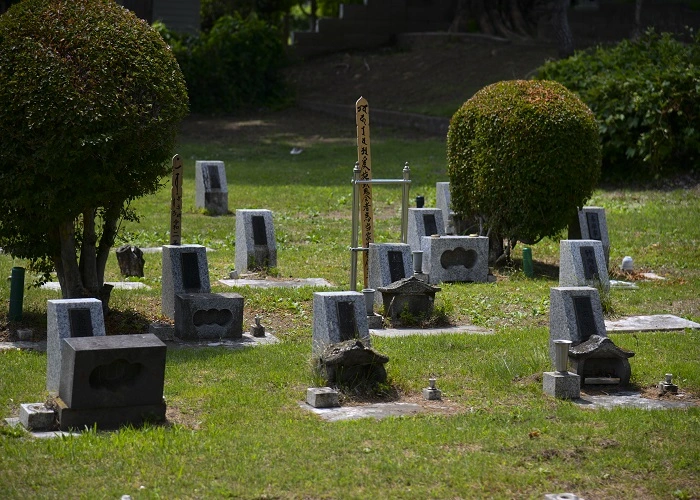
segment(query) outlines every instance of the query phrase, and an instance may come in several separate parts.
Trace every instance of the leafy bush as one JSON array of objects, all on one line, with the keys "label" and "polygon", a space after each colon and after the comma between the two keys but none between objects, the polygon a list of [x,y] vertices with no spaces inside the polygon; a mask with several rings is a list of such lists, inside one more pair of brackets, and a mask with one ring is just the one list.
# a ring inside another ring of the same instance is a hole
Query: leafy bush
[{"label": "leafy bush", "polygon": [[24,0],[0,16],[0,229],[0,245],[12,255],[47,264],[58,271],[64,297],[97,296],[103,281],[105,264],[118,227],[119,218],[127,213],[128,203],[136,197],[155,192],[168,169],[166,161],[172,156],[180,121],[188,111],[185,82],[176,61],[159,35],[141,20],[111,0]]},{"label": "leafy bush", "polygon": [[185,76],[191,101],[191,110],[199,112],[230,112],[238,109],[278,105],[286,100],[286,88],[281,70],[285,62],[285,51],[278,31],[254,15],[244,18],[225,15],[218,19],[210,31],[202,33],[199,37],[175,34],[159,21],[153,25],[172,49]]},{"label": "leafy bush", "polygon": [[700,142],[700,37],[696,36],[690,44],[682,43],[666,33],[660,35],[650,30],[637,41],[626,40],[611,48],[600,47],[587,52],[579,52],[565,60],[547,63],[538,70],[538,78],[558,81],[577,94],[587,103],[596,115],[601,134],[603,150],[603,172],[606,177],[615,177],[627,174],[646,177],[655,177],[676,171],[693,171],[698,169]]},{"label": "leafy bush", "polygon": [[553,236],[566,226],[573,211],[590,197],[600,175],[601,153],[597,126],[591,110],[572,93],[556,82],[540,81],[504,81],[482,88],[452,116],[447,137],[447,168],[451,184],[452,206],[458,214],[478,221],[481,234],[506,238],[511,246],[518,241],[533,243],[547,236]]}]

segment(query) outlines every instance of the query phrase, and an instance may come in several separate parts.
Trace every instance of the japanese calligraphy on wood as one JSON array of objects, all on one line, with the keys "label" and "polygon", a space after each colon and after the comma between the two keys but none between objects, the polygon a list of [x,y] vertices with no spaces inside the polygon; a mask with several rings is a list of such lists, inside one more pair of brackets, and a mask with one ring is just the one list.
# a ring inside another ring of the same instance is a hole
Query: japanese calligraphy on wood
[{"label": "japanese calligraphy on wood", "polygon": [[170,245],[181,245],[181,228],[182,206],[182,192],[183,162],[179,155],[175,155],[172,160],[173,171],[172,176],[171,203]]},{"label": "japanese calligraphy on wood", "polygon": [[[371,168],[370,134],[368,101],[361,96],[356,103],[356,115],[357,137],[358,160],[360,168],[360,180],[366,181],[372,179]],[[372,195],[371,184],[361,184],[360,193],[360,218],[362,230],[362,247],[369,248],[369,244],[373,242],[373,218]],[[363,252],[363,269],[364,283],[365,289],[368,285],[368,252]]]}]

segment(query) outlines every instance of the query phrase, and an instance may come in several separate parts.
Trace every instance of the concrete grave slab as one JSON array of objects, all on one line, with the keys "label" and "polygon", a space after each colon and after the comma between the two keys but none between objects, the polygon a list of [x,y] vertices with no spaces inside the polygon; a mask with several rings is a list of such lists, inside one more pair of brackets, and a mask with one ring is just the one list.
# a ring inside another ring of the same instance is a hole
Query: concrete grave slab
[{"label": "concrete grave slab", "polygon": [[395,328],[373,329],[369,330],[371,335],[375,335],[381,337],[400,337],[414,335],[421,335],[425,336],[434,335],[459,334],[478,334],[487,335],[494,334],[493,330],[488,329],[472,325],[464,325],[460,326],[429,328],[420,329],[416,328]]},{"label": "concrete grave slab", "polygon": [[645,410],[678,409],[697,407],[698,403],[691,400],[683,400],[681,395],[675,397],[675,399],[666,398],[662,399],[654,399],[642,397],[641,393],[633,391],[618,391],[611,394],[593,395],[582,393],[580,398],[572,401],[576,404],[583,408],[590,409],[613,409],[618,407],[643,409]]},{"label": "concrete grave slab", "polygon": [[195,293],[193,294],[175,294],[175,321],[174,336],[183,340],[235,338],[241,338],[243,331],[243,318],[244,298],[238,293]]},{"label": "concrete grave slab", "polygon": [[195,166],[195,207],[205,209],[210,215],[223,215],[228,213],[228,190],[225,166],[223,161],[196,161]]},{"label": "concrete grave slab", "polygon": [[175,317],[175,295],[185,293],[211,293],[206,251],[205,247],[198,245],[164,245],[162,256],[162,313],[171,319]]},{"label": "concrete grave slab", "polygon": [[307,286],[312,287],[321,287],[326,288],[333,287],[333,284],[322,278],[298,278],[296,279],[279,280],[277,279],[272,280],[238,279],[222,279],[218,282],[231,287],[271,288],[298,288]]},{"label": "concrete grave slab", "polygon": [[[376,290],[395,282],[413,275],[412,254],[411,248],[408,244],[398,243],[381,243],[383,244],[369,243],[369,265],[368,276],[369,288]],[[383,303],[382,294],[377,292],[375,295],[375,304],[380,305]]]},{"label": "concrete grave slab", "polygon": [[369,405],[353,406],[348,406],[333,408],[315,408],[304,402],[299,406],[318,415],[323,419],[330,422],[368,418],[380,419],[390,417],[412,416],[423,412],[424,408],[421,405],[413,403],[378,403]]},{"label": "concrete grave slab", "polygon": [[445,282],[488,282],[488,237],[480,236],[448,236],[437,237],[421,237],[421,247],[423,251],[423,271],[429,275],[429,283],[434,284]]},{"label": "concrete grave slab", "polygon": [[611,332],[621,333],[628,332],[663,331],[676,331],[683,330],[687,328],[694,329],[700,329],[700,323],[695,322],[669,314],[661,314],[663,315],[634,316],[623,318],[616,320],[605,320],[606,331]]},{"label": "concrete grave slab", "polygon": [[596,240],[601,241],[603,248],[606,265],[609,268],[609,258],[610,244],[605,209],[601,207],[588,206],[590,207],[584,207],[578,211],[578,215],[581,232],[581,238],[584,240]]},{"label": "concrete grave slab", "polygon": [[597,279],[601,285],[606,291],[610,286],[609,277],[602,245],[599,240],[560,240],[560,256],[559,287],[566,287],[595,286]]},{"label": "concrete grave slab", "polygon": [[412,251],[422,251],[421,242],[422,238],[426,236],[430,237],[435,234],[441,235],[445,235],[445,226],[442,211],[438,208],[408,208],[408,218],[407,241]]},{"label": "concrete grave slab", "polygon": [[312,351],[314,358],[318,359],[328,345],[355,339],[361,340],[366,346],[371,347],[371,341],[367,322],[366,307],[364,296],[361,292],[345,291],[347,292],[314,292],[313,297],[313,316]]},{"label": "concrete grave slab", "polygon": [[77,337],[105,336],[105,327],[101,300],[91,298],[83,299],[63,299],[47,301],[47,375],[46,388],[49,393],[55,394],[59,391],[61,374],[62,358],[61,343],[62,339]]},{"label": "concrete grave slab", "polygon": [[239,274],[249,270],[266,269],[277,267],[277,251],[272,212],[268,210],[238,209],[236,213],[235,269]]},{"label": "concrete grave slab", "polygon": [[[47,439],[65,437],[72,436],[76,437],[82,435],[77,432],[51,431],[35,431],[24,429],[34,438],[41,439]],[[24,428],[23,424],[18,417],[5,418],[6,424],[11,427],[21,426]]]}]

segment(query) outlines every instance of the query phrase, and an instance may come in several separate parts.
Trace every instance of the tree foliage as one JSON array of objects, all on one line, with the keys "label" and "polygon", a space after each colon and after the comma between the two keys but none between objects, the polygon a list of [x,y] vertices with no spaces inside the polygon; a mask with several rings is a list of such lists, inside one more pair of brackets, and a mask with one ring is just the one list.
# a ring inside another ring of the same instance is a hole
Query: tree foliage
[{"label": "tree foliage", "polygon": [[160,36],[134,15],[110,0],[24,0],[0,17],[0,245],[15,257],[26,258],[45,271],[55,266],[65,297],[99,296],[104,279],[104,267],[121,218],[126,214],[129,201],[155,191],[168,168],[166,161],[172,153],[179,123],[187,111],[187,94],[180,68]]},{"label": "tree foliage", "polygon": [[457,111],[451,120],[447,138],[448,172],[451,184],[451,204],[456,213],[479,223],[481,234],[506,238],[510,247],[518,241],[534,243],[547,236],[553,236],[567,226],[572,212],[590,197],[599,177],[601,156],[597,125],[590,109],[572,93],[556,82],[540,81],[504,81],[482,88]]}]

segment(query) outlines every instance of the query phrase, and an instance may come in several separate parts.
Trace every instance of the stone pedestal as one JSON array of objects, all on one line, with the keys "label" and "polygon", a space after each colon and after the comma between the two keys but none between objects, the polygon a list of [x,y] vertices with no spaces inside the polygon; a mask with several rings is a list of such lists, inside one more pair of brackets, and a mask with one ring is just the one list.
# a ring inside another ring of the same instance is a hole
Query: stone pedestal
[{"label": "stone pedestal", "polygon": [[175,305],[175,326],[174,333],[175,337],[185,340],[233,338],[242,338],[242,334],[244,299],[240,294],[232,293],[200,293],[198,294],[177,294]]},{"label": "stone pedestal", "polygon": [[314,388],[308,388],[306,400],[309,405],[315,408],[328,408],[340,406],[339,401],[339,394],[337,390],[329,387],[316,387]]},{"label": "stone pedestal", "polygon": [[437,238],[433,237],[423,237],[421,241],[423,256],[423,272],[428,273],[430,284],[435,284],[443,282],[488,282],[488,263],[489,241],[488,237],[450,236],[442,236]]},{"label": "stone pedestal", "polygon": [[543,372],[543,391],[548,395],[560,399],[578,399],[580,396],[580,386],[581,380],[579,375],[569,372]]}]

